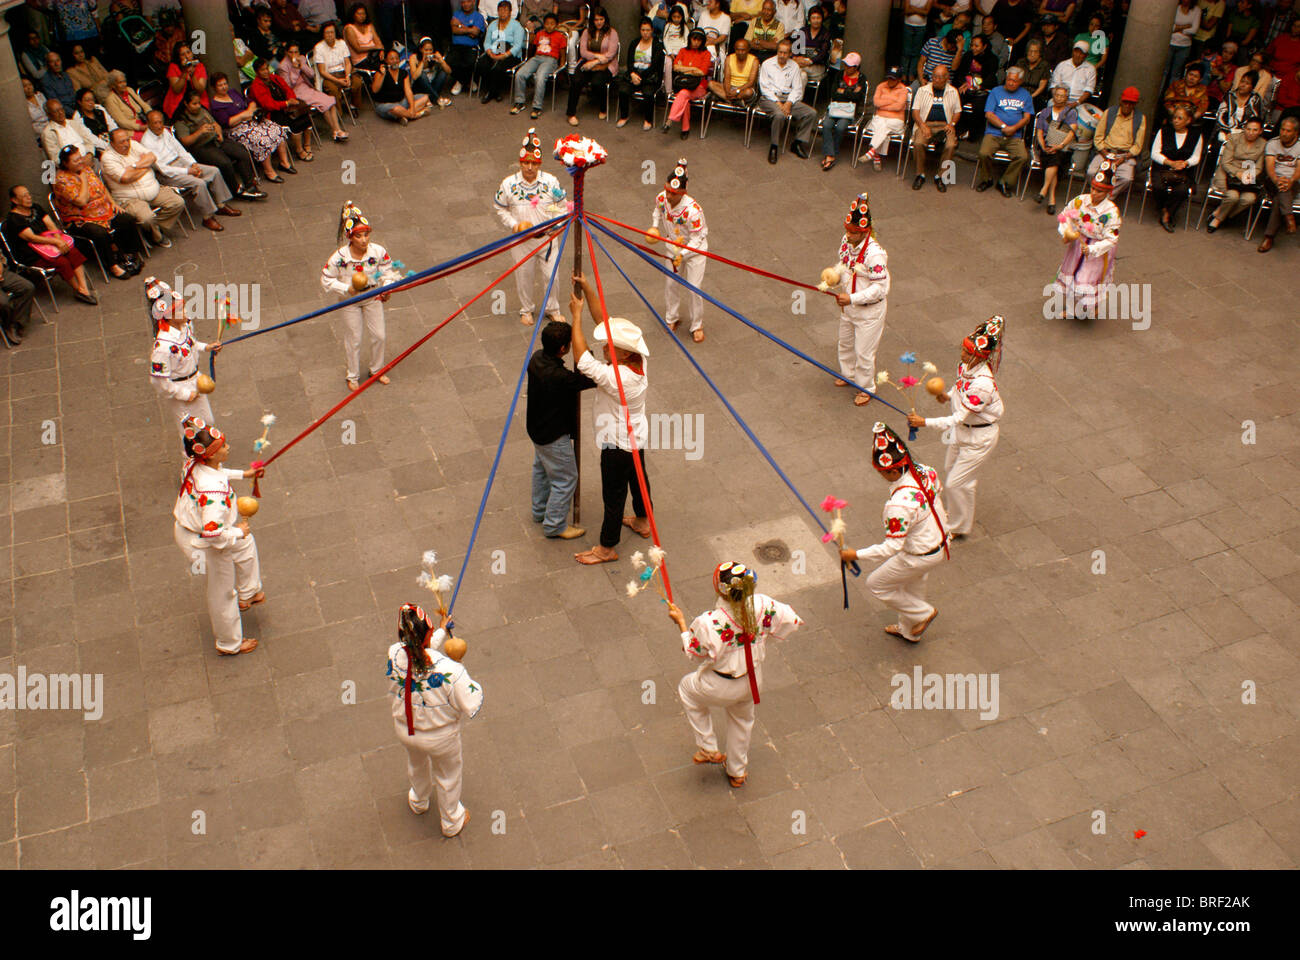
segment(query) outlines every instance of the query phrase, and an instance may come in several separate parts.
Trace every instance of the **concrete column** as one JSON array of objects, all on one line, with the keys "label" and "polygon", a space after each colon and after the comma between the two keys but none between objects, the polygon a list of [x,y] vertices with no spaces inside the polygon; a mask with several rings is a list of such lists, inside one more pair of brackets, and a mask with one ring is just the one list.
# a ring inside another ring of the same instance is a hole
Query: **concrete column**
[{"label": "concrete column", "polygon": [[882,79],[886,68],[885,57],[889,30],[891,5],[890,0],[853,0],[849,4],[845,23],[844,54],[857,51],[862,59],[860,70],[873,89]]},{"label": "concrete column", "polygon": [[182,11],[188,33],[187,42],[193,42],[195,31],[203,31],[205,48],[203,54],[196,54],[205,66],[209,77],[218,72],[223,72],[230,78],[238,77],[238,67],[235,60],[233,44],[234,38],[233,28],[227,14],[225,4],[212,2],[212,0],[181,0]]},{"label": "concrete column", "polygon": [[51,172],[48,185],[42,181],[42,162],[46,157],[36,142],[22,90],[17,62],[12,53],[8,22],[0,17],[0,142],[5,145],[4,160],[0,165],[0,210],[8,210],[8,189],[17,184],[25,184],[42,205],[46,205],[45,195],[52,189],[53,177]]},{"label": "concrete column", "polygon": [[1120,93],[1128,86],[1137,86],[1141,96],[1139,106],[1148,118],[1148,145],[1153,134],[1151,127],[1163,92],[1159,87],[1168,58],[1169,44],[1177,5],[1169,0],[1131,0],[1117,62],[1114,66],[1110,84],[1110,104],[1118,103]]}]

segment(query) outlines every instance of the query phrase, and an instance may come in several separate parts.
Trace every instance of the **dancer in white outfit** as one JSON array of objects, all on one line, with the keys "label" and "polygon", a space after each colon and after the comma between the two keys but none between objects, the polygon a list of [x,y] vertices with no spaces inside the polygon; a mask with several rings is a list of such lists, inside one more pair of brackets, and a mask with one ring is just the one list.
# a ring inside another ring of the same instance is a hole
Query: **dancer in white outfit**
[{"label": "dancer in white outfit", "polygon": [[156,391],[165,399],[175,426],[183,436],[182,421],[192,415],[211,423],[213,416],[207,397],[197,390],[199,352],[209,351],[215,355],[220,351],[221,343],[211,345],[194,339],[192,326],[185,316],[182,295],[154,277],[149,277],[144,280],[155,337],[151,355],[150,377]]},{"label": "dancer in white outfit", "polygon": [[[519,232],[556,217],[567,209],[566,192],[555,176],[547,172],[541,172],[542,144],[534,129],[530,127],[519,152],[520,171],[510,175],[502,181],[494,197],[494,211],[508,231]],[[537,266],[541,263],[544,289],[558,251],[555,243],[550,243],[542,253],[526,261],[514,272],[520,304],[520,321],[531,326],[534,321],[535,302],[533,297]],[[552,320],[564,321],[556,295],[557,282],[552,288],[545,306],[545,315]],[[529,243],[522,243],[510,249],[517,264],[532,250]]]},{"label": "dancer in white outfit", "polygon": [[483,704],[483,691],[461,664],[439,650],[447,635],[448,615],[442,615],[440,627],[436,629],[419,605],[403,604],[399,614],[399,641],[389,648],[387,668],[396,733],[406,750],[409,782],[408,805],[415,814],[425,814],[436,791],[442,833],[449,838],[459,834],[471,817],[460,801],[463,775],[461,732],[462,719],[475,717]]},{"label": "dancer in white outfit", "polygon": [[[348,200],[341,211],[338,238],[348,237],[348,242],[333,253],[322,272],[322,286],[343,300],[352,298],[368,290],[399,280],[400,275],[383,246],[370,242],[371,226],[356,205]],[[347,367],[346,380],[350,389],[359,390],[360,350],[363,321],[371,343],[368,371],[370,376],[384,367],[386,336],[383,303],[390,299],[391,293],[383,293],[359,303],[344,307],[337,311],[344,324],[344,344]],[[388,375],[380,375],[379,382],[386,385],[390,383]]]},{"label": "dancer in white outfit", "polygon": [[263,469],[236,470],[222,467],[229,454],[229,445],[220,430],[191,415],[182,424],[183,443],[188,458],[174,509],[174,539],[193,571],[206,573],[208,606],[218,654],[233,655],[251,652],[259,641],[243,636],[240,612],[264,601],[257,547],[246,520],[239,518],[229,480],[236,478],[261,478]]},{"label": "dancer in white outfit", "polygon": [[[702,288],[702,282],[708,258],[702,254],[708,249],[707,239],[708,229],[700,204],[686,193],[687,179],[687,160],[682,158],[668,177],[664,189],[656,197],[652,225],[661,235],[688,245],[683,247],[666,244],[676,273],[697,288]],[[702,342],[705,338],[702,326],[704,301],[701,295],[686,291],[673,277],[665,277],[666,321],[675,330],[680,320],[681,299],[684,291],[689,299],[690,331],[695,342]]]},{"label": "dancer in white outfit", "polygon": [[[842,378],[835,381],[837,386],[856,384],[869,390],[875,387],[875,354],[883,333],[890,282],[887,266],[887,254],[873,234],[868,195],[864,192],[855,199],[845,220],[845,233],[838,251],[839,283],[836,287],[836,301],[841,308],[838,348],[838,356]],[[854,397],[855,405],[864,406],[872,400],[868,393],[860,391]]]},{"label": "dancer in white outfit", "polygon": [[930,419],[913,413],[907,418],[912,427],[930,427],[944,430],[943,442],[948,444],[944,490],[945,500],[950,510],[949,533],[953,539],[961,539],[970,533],[974,524],[977,472],[998,443],[999,422],[1004,410],[995,377],[1000,364],[1005,320],[1000,316],[994,316],[980,325],[963,343],[961,358],[950,394],[939,394],[935,399],[941,403],[951,402],[952,415]]},{"label": "dancer in white outfit", "polygon": [[[680,680],[678,692],[699,748],[693,757],[693,762],[722,764],[732,786],[740,787],[746,782],[749,746],[762,680],[762,666],[767,638],[784,639],[804,623],[790,606],[755,591],[756,579],[754,571],[739,563],[726,562],[716,567],[713,580],[719,600],[713,609],[697,617],[689,626],[677,605],[669,603],[669,617],[678,625],[685,654],[698,668]],[[720,707],[727,713],[727,754],[720,753],[709,710]]]},{"label": "dancer in white outfit", "polygon": [[914,463],[905,444],[887,425],[877,422],[873,429],[873,464],[882,477],[891,484],[883,515],[885,540],[865,549],[840,551],[842,561],[867,560],[884,561],[868,576],[867,585],[876,598],[899,613],[900,621],[885,628],[885,632],[916,643],[939,612],[925,600],[925,587],[929,571],[947,558],[946,516],[940,497],[942,486],[936,471],[922,463]]}]

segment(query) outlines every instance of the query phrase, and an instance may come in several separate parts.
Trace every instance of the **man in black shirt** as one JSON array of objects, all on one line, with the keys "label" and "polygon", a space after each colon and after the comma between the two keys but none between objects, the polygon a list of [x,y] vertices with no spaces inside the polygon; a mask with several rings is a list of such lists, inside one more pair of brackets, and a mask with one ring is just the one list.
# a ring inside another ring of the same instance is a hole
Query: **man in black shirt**
[{"label": "man in black shirt", "polygon": [[542,348],[535,352],[528,365],[528,399],[526,415],[527,432],[535,447],[532,483],[532,515],[534,522],[541,522],[547,538],[575,539],[584,535],[586,530],[568,524],[566,519],[577,486],[578,474],[574,450],[579,393],[596,385],[592,379],[565,366],[564,358],[570,351],[572,332],[570,325],[562,321],[550,321],[541,332]]}]

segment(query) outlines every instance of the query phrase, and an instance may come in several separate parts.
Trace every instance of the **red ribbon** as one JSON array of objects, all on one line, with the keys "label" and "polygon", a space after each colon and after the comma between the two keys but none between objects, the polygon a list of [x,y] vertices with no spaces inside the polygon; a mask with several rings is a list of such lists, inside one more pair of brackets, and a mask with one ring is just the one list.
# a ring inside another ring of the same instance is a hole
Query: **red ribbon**
[{"label": "red ribbon", "polygon": [[412,692],[412,678],[413,666],[410,661],[409,650],[408,655],[407,673],[405,681],[405,713],[409,737],[414,735],[413,716],[413,709],[411,700]]},{"label": "red ribbon", "polygon": [[741,633],[738,638],[742,644],[744,650],[748,677],[753,702],[756,706],[760,701],[758,687],[754,669],[751,646],[754,640],[753,634]]}]

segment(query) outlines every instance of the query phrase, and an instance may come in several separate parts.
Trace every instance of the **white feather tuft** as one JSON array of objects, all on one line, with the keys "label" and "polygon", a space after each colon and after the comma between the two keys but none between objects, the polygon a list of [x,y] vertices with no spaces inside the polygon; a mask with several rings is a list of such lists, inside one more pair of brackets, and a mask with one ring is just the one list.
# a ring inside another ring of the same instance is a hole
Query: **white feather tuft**
[{"label": "white feather tuft", "polygon": [[440,592],[448,592],[452,590],[454,586],[453,578],[449,575],[444,574],[437,578],[437,587]]},{"label": "white feather tuft", "polygon": [[665,551],[661,548],[657,546],[653,546],[648,549],[648,554],[652,565],[658,567],[662,565],[665,557]]},{"label": "white feather tuft", "polygon": [[417,578],[417,585],[426,588],[431,588],[433,581],[429,573],[426,571],[420,574]]},{"label": "white feather tuft", "polygon": [[626,586],[626,593],[629,598],[635,598],[639,592],[638,584],[634,581],[629,581]]},{"label": "white feather tuft", "polygon": [[262,426],[269,427],[277,422],[275,415],[268,413],[261,418]]},{"label": "white feather tuft", "polygon": [[634,568],[638,570],[645,566],[645,558],[641,551],[636,551],[631,556],[630,560]]},{"label": "white feather tuft", "polygon": [[437,556],[435,550],[426,550],[422,556],[422,562],[424,566],[431,568],[435,566],[437,561]]}]

